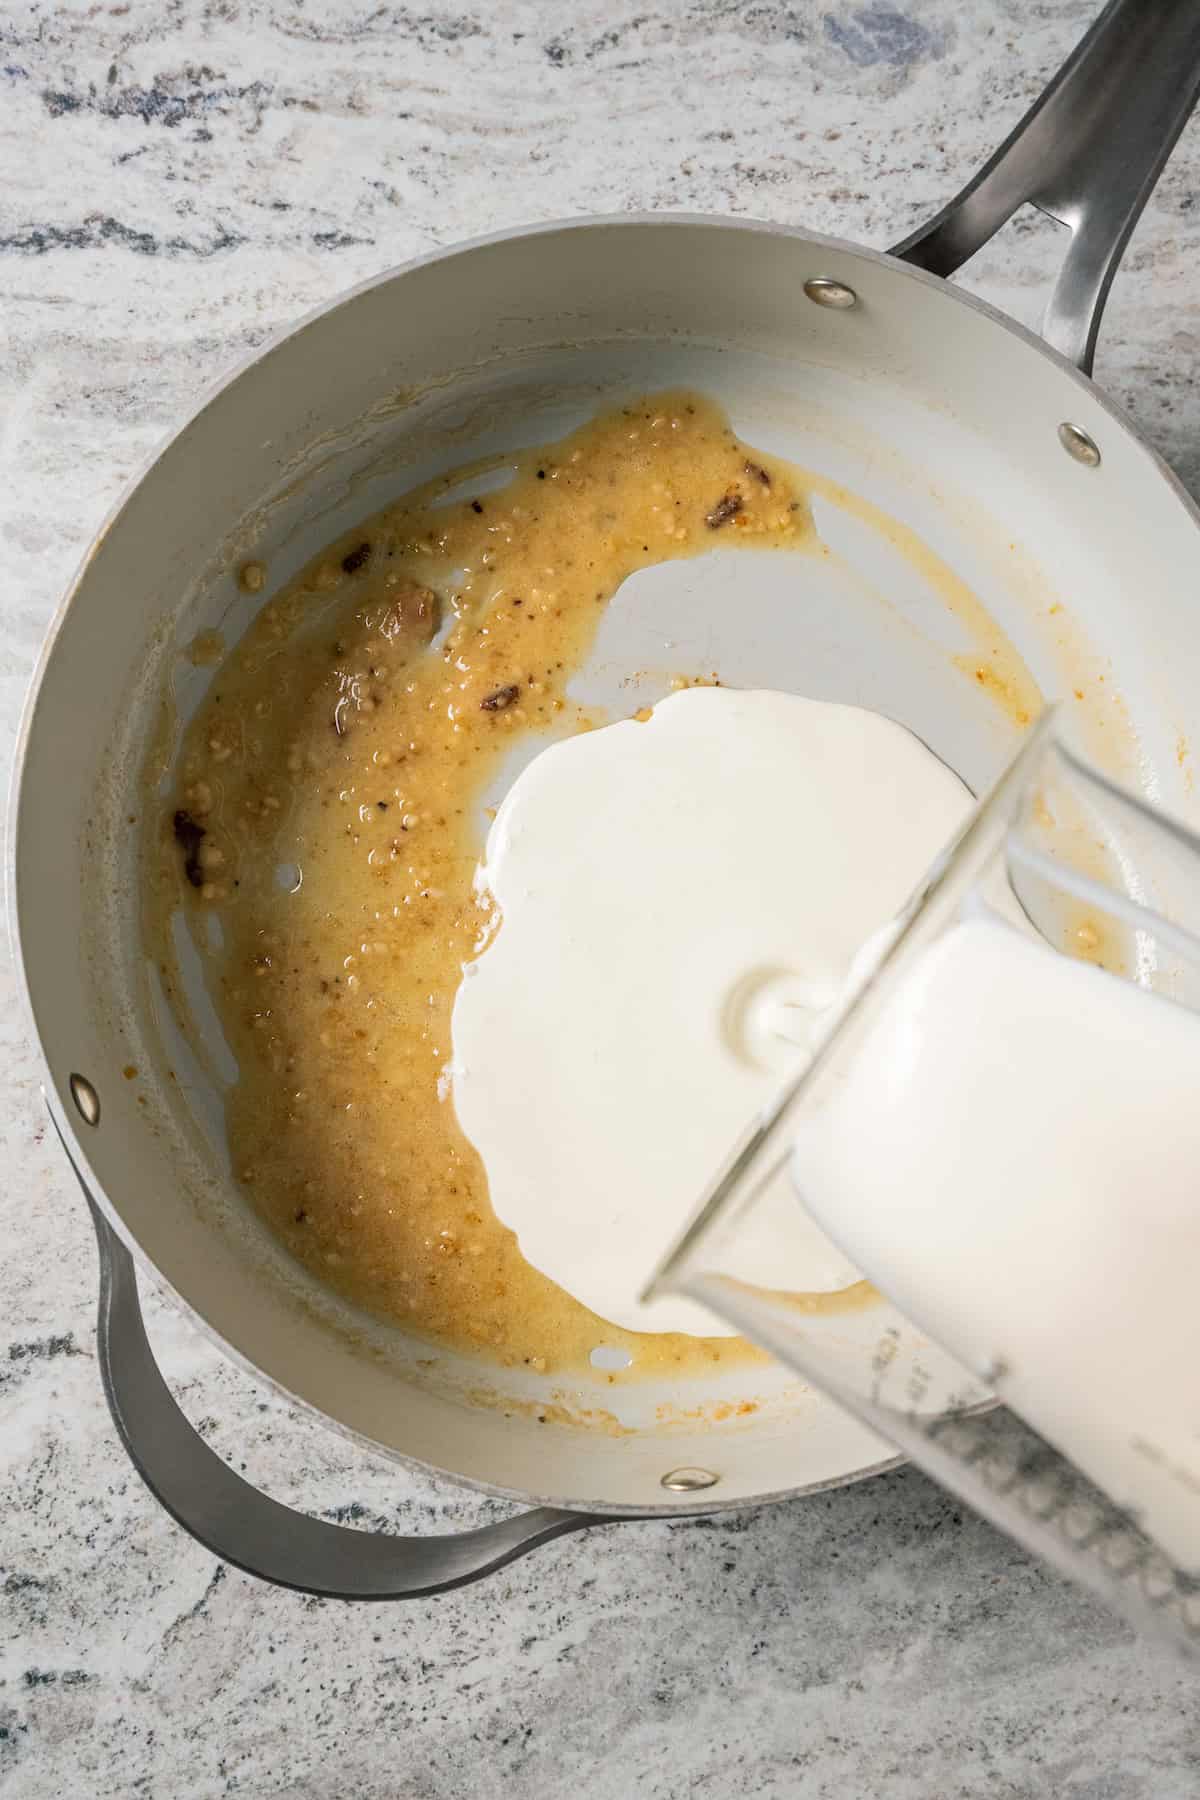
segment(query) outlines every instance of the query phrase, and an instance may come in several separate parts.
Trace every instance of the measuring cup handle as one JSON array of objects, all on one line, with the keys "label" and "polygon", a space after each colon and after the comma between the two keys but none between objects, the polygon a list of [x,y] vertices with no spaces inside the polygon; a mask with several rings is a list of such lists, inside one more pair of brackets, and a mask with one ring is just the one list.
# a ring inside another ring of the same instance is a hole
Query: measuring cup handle
[{"label": "measuring cup handle", "polygon": [[597,1524],[617,1522],[607,1516],[540,1507],[465,1533],[416,1538],[357,1530],[296,1512],[246,1483],[195,1431],[172,1396],[156,1362],[144,1326],[133,1259],[96,1204],[76,1168],[96,1231],[101,1266],[96,1349],[111,1414],[129,1457],[154,1496],[175,1521],[220,1559],[274,1584],[326,1597],[361,1601],[427,1597],[478,1580],[557,1537]]},{"label": "measuring cup handle", "polygon": [[1134,226],[1200,94],[1200,9],[1195,0],[1112,0],[1029,112],[984,167],[937,216],[894,248],[893,254],[931,272],[948,277],[978,251],[1024,203],[1031,203],[1070,228],[1072,238],[1046,311],[1042,333],[1049,343],[1090,375],[1101,317],[1111,283]]}]

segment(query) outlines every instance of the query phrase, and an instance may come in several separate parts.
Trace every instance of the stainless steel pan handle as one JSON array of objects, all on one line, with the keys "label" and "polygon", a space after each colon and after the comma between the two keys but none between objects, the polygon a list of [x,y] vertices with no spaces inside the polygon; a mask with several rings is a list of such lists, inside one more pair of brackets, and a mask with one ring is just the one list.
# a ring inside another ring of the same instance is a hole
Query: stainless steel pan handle
[{"label": "stainless steel pan handle", "polygon": [[153,1495],[171,1516],[214,1555],[254,1576],[299,1591],[346,1600],[389,1600],[429,1596],[473,1582],[566,1533],[617,1521],[609,1516],[541,1507],[468,1532],[419,1538],[356,1530],[297,1512],[246,1483],[195,1431],[173,1397],[154,1358],[142,1318],[134,1261],[99,1209],[76,1166],[96,1231],[101,1266],[96,1349],[109,1408],[126,1452]]},{"label": "stainless steel pan handle", "polygon": [[1031,203],[1070,228],[1072,237],[1043,322],[1044,338],[1090,375],[1097,335],[1109,289],[1131,232],[1200,94],[1200,4],[1195,0],[1112,0],[1043,94],[987,164],[933,220],[895,247],[893,254],[931,272],[948,277],[980,249],[1024,203]]}]

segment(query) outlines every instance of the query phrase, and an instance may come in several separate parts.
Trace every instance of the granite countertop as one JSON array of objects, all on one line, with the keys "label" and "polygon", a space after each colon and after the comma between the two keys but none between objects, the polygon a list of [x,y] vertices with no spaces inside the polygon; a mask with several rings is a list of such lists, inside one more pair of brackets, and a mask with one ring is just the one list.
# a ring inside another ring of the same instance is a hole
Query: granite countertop
[{"label": "granite countertop", "polygon": [[[6,968],[0,1018],[6,1067],[0,1327],[0,1789],[15,1796],[487,1797],[888,1796],[888,1800],[1055,1795],[1057,1800],[1171,1800],[1200,1791],[1200,1705],[1195,1681],[910,1472],[815,1499],[707,1521],[619,1527],[563,1540],[487,1583],[435,1602],[360,1608],[274,1591],[216,1563],[153,1505],[115,1443],[90,1346],[97,1273],[89,1223],[38,1102],[39,1072]],[[487,228],[581,212],[664,207],[759,215],[886,245],[935,208],[1003,135],[1088,22],[1091,0],[591,0],[395,5],[388,0],[136,0],[56,9],[31,0],[0,20],[0,301],[0,536],[4,567],[0,722],[9,747],[39,638],[79,553],[132,470],[220,372],[304,309],[392,263]],[[153,1336],[175,1390],[214,1443],[278,1497],[324,1513],[436,1532],[488,1517],[490,1504],[360,1455],[235,1370],[164,1305],[149,1302]],[[1110,307],[1097,374],[1193,486],[1200,486],[1200,135],[1188,131],[1136,237]],[[971,284],[1032,322],[1053,260],[1055,228],[1030,214],[1001,236],[971,274]]]}]

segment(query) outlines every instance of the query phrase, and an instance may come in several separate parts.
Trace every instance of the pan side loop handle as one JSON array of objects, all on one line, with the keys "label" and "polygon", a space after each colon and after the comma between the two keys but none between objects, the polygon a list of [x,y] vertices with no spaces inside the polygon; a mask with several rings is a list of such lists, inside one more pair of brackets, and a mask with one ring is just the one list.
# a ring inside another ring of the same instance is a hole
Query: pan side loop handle
[{"label": "pan side loop handle", "polygon": [[1048,343],[1090,375],[1101,317],[1111,283],[1134,226],[1200,94],[1200,7],[1195,0],[1112,0],[1042,95],[987,164],[935,218],[893,249],[893,255],[931,272],[948,277],[980,249],[1024,203],[1031,203],[1070,228],[1071,242],[1046,311],[1042,332]]},{"label": "pan side loop handle", "polygon": [[618,1522],[609,1516],[539,1507],[465,1533],[416,1538],[353,1529],[297,1512],[246,1483],[195,1431],[172,1396],[154,1358],[142,1318],[133,1259],[98,1208],[76,1168],[96,1231],[100,1263],[97,1351],[105,1393],[115,1425],[132,1463],[162,1507],[210,1552],[247,1573],[280,1586],[325,1597],[353,1600],[392,1600],[430,1596],[476,1581],[559,1536],[597,1524]]}]

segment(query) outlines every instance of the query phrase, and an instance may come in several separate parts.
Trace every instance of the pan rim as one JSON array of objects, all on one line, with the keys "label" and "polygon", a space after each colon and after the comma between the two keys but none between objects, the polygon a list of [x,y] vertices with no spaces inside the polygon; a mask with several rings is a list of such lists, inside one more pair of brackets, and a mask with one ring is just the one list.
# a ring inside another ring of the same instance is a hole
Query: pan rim
[{"label": "pan rim", "polygon": [[[366,293],[424,269],[502,244],[591,229],[701,228],[782,237],[855,258],[938,292],[993,323],[1069,377],[1152,462],[1196,524],[1200,527],[1200,506],[1162,455],[1142,437],[1128,413],[1094,380],[1037,334],[987,301],[887,251],[879,251],[842,238],[776,222],[749,217],[667,210],[573,216],[513,226],[473,236],[391,266],[342,290],[273,332],[266,343],[251,350],[210,382],[179,422],[144,456],[124,484],[87,545],[48,624],[30,679],[15,743],[10,798],[17,795],[28,735],[46,668],[64,620],[94,558],[142,482],[182,435],[242,376],[310,326]],[[11,832],[6,866],[15,865],[16,832]]]}]

